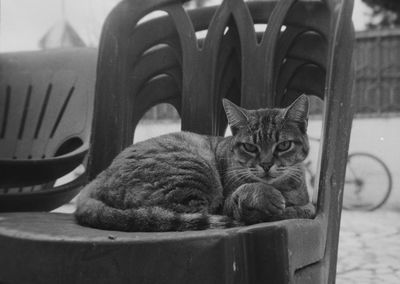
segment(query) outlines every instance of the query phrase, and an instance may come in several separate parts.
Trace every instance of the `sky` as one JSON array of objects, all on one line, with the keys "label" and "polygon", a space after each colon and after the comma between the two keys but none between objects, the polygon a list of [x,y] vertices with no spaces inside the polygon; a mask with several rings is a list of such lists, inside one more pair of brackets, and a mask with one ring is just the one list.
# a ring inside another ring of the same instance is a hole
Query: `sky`
[{"label": "sky", "polygon": [[[58,23],[65,17],[77,31],[87,44],[91,46],[97,46],[102,25],[108,13],[120,0],[0,0],[0,52],[28,50],[36,50],[39,48],[38,43],[40,39],[46,32],[49,28]],[[356,29],[361,30],[365,28],[365,24],[368,17],[367,14],[369,10],[360,0],[355,0],[353,19]]]},{"label": "sky", "polygon": [[63,13],[66,18],[78,32],[87,44],[96,45],[98,40],[102,25],[107,15],[119,0],[22,0],[1,0],[0,21],[0,51],[34,50],[39,48],[38,43],[41,37],[54,25],[63,20]]}]

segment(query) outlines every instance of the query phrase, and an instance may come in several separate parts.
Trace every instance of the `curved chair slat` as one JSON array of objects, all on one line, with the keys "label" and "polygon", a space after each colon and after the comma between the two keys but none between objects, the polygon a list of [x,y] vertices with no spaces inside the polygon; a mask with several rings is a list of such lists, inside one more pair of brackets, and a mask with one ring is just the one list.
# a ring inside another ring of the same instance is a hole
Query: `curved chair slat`
[{"label": "curved chair slat", "polygon": [[[23,159],[25,160],[11,159],[7,160],[3,159],[0,160],[0,187],[19,187],[43,184],[54,181],[70,172],[81,164],[88,151],[88,144],[70,153],[62,156],[44,159]],[[0,195],[0,199],[2,199],[3,195]],[[40,203],[35,206],[40,207]]]},{"label": "curved chair slat", "polygon": [[3,195],[0,199],[0,212],[25,211],[50,211],[67,203],[78,194],[82,187],[87,182],[86,175],[82,175],[72,181],[57,187],[47,188],[39,187],[39,189],[34,189],[34,191],[28,192],[8,193]]}]

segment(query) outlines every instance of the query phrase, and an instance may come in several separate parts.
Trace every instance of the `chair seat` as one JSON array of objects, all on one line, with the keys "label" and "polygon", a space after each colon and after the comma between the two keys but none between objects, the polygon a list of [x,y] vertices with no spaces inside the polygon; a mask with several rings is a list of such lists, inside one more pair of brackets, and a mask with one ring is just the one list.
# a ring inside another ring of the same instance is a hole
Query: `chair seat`
[{"label": "chair seat", "polygon": [[324,241],[322,235],[322,223],[318,220],[289,220],[221,230],[155,233],[137,232],[133,233],[99,230],[80,226],[75,223],[72,214],[48,213],[2,213],[0,217],[0,283],[11,283],[192,283],[287,283],[294,280],[289,278],[291,273],[318,261],[324,253]]}]

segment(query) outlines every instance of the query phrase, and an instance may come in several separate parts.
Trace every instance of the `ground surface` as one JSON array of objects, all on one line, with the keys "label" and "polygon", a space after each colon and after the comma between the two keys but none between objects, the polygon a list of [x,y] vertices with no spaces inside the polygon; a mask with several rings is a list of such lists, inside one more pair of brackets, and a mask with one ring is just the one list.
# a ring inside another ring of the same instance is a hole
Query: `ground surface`
[{"label": "ground surface", "polygon": [[357,212],[343,211],[342,216],[337,273],[337,284],[400,284],[400,212],[391,210],[379,210],[374,212]]},{"label": "ground surface", "polygon": [[[393,177],[393,189],[388,201],[382,208],[372,212],[343,211],[342,215],[337,273],[337,284],[400,284],[400,148],[400,134],[398,130],[400,125],[400,118],[388,118],[386,119],[356,119],[353,124],[350,152],[357,152],[361,151],[371,153],[379,157],[388,165]],[[180,127],[179,123],[173,123],[169,122],[156,125],[145,123],[138,126],[135,135],[135,142],[139,141],[168,132],[179,131]],[[309,126],[309,136],[319,137],[321,122],[317,120],[311,120]],[[312,149],[310,156],[315,170],[318,153],[318,143],[312,142]],[[60,211],[71,212],[75,209],[71,204],[63,207]],[[380,189],[379,183],[376,183],[376,190]],[[382,180],[382,185],[386,181]]]}]

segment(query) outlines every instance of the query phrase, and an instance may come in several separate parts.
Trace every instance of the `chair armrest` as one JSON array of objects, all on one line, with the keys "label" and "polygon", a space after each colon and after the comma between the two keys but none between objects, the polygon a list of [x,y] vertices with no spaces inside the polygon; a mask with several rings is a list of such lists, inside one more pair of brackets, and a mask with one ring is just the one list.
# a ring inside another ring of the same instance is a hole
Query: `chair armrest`
[{"label": "chair armrest", "polygon": [[0,187],[18,187],[42,184],[53,181],[70,172],[82,163],[83,160],[88,151],[88,145],[86,143],[74,151],[64,155],[50,158],[42,159],[21,160],[3,159],[0,160]]},{"label": "chair armrest", "polygon": [[60,186],[54,187],[48,189],[31,192],[10,193],[4,194],[0,194],[0,212],[34,211],[51,211],[67,203],[78,194],[81,189],[87,182],[87,175],[85,173],[68,183],[64,184]]}]

